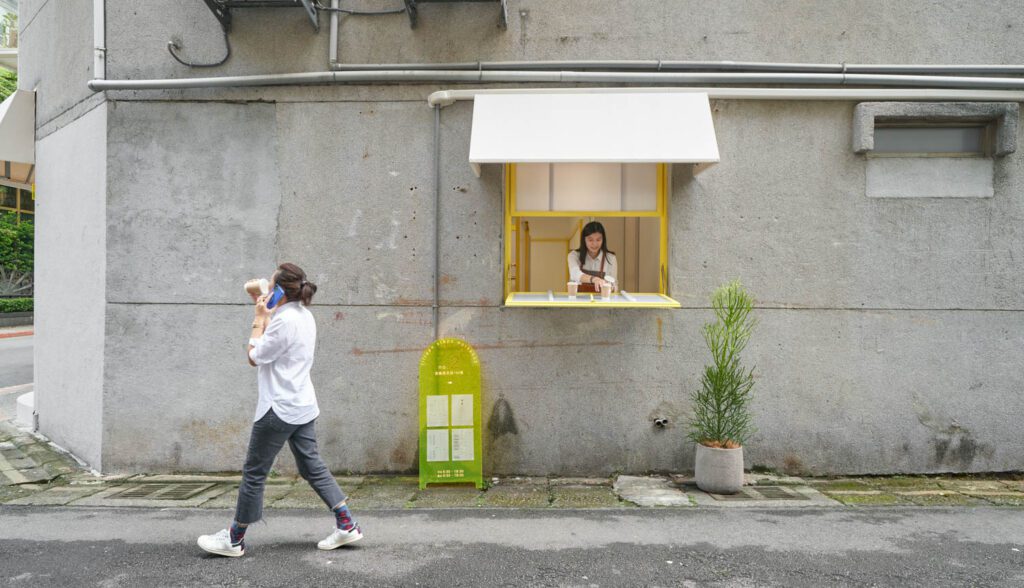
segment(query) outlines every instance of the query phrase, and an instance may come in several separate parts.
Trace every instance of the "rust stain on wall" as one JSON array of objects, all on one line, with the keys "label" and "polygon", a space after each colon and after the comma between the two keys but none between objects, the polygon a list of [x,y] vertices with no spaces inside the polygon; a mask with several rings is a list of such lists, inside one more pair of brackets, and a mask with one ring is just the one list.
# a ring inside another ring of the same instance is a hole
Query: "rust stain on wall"
[{"label": "rust stain on wall", "polygon": [[[489,344],[473,345],[474,349],[479,350],[508,349],[519,348],[560,348],[583,347],[589,348],[617,346],[623,344],[619,342],[601,341],[596,342],[548,343],[533,343],[529,342],[514,344]],[[353,347],[351,353],[356,356],[379,354],[400,353],[421,353],[423,348],[399,348],[370,350],[357,347]]]},{"label": "rust stain on wall", "polygon": [[336,312],[333,317],[335,321],[337,321],[344,320],[345,316],[343,312]]}]

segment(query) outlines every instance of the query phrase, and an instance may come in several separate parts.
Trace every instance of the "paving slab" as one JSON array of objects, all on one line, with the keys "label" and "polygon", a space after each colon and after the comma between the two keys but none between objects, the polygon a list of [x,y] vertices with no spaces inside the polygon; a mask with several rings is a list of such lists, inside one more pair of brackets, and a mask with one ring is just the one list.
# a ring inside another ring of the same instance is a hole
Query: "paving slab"
[{"label": "paving slab", "polygon": [[414,497],[411,506],[415,508],[461,508],[478,507],[482,501],[484,492],[471,485],[461,486],[429,486],[425,489],[418,491]]},{"label": "paving slab", "polygon": [[616,508],[633,505],[622,504],[611,487],[604,485],[558,485],[551,488],[552,501],[551,506],[557,508]]},{"label": "paving slab", "polygon": [[949,479],[938,481],[941,489],[959,492],[992,491],[999,492],[1007,490],[1007,486],[1002,482],[998,480],[976,480]]},{"label": "paving slab", "polygon": [[[190,486],[184,484],[124,484],[104,489],[99,492],[74,501],[68,504],[75,506],[118,507],[150,507],[154,508],[195,507],[230,490],[229,485],[201,484]],[[166,499],[159,496],[169,496],[171,492],[177,489],[189,489],[192,488],[201,488],[196,494],[192,494],[182,499]]]},{"label": "paving slab", "polygon": [[5,504],[10,501],[32,495],[34,491],[19,485],[0,485],[0,504]]},{"label": "paving slab", "polygon": [[983,500],[998,506],[1024,506],[1024,493],[1016,492],[965,492],[969,496]]},{"label": "paving slab", "polygon": [[652,507],[657,506],[694,506],[688,495],[677,487],[669,478],[656,476],[649,477],[629,476],[618,476],[613,486],[614,491],[621,499],[640,506]]},{"label": "paving slab", "polygon": [[59,486],[47,489],[40,492],[33,493],[27,496],[7,502],[7,504],[18,505],[47,506],[62,506],[104,490],[100,487],[96,486]]},{"label": "paving slab", "polygon": [[881,492],[861,493],[830,493],[829,496],[833,499],[847,506],[905,506],[913,503],[908,500],[904,499],[894,494]]},{"label": "paving slab", "polygon": [[349,504],[354,509],[386,509],[407,507],[418,489],[417,484],[400,484],[396,483],[376,484],[365,483],[350,493]]},{"label": "paving slab", "polygon": [[808,485],[826,493],[848,491],[875,491],[873,487],[869,485],[864,481],[859,479],[845,478],[839,479],[815,480],[808,480]]},{"label": "paving slab", "polygon": [[734,507],[806,507],[841,506],[839,502],[809,486],[792,486],[788,485],[772,486],[763,485],[753,486],[744,486],[739,493],[732,495],[722,495],[703,492],[694,485],[683,487],[699,506]]},{"label": "paving slab", "polygon": [[744,486],[769,485],[773,486],[782,485],[798,485],[803,486],[807,485],[807,481],[802,478],[795,476],[774,474],[770,473],[746,473],[744,476]]},{"label": "paving slab", "polygon": [[271,503],[264,499],[265,505],[277,509],[320,509],[327,508],[324,502],[308,483],[303,480],[293,484],[285,495]]},{"label": "paving slab", "polygon": [[483,496],[483,506],[507,508],[546,508],[550,506],[551,496],[546,485],[534,484],[515,484],[507,485],[503,483],[496,486],[491,486]]},{"label": "paving slab", "polygon": [[954,492],[941,492],[937,493],[929,492],[911,492],[907,493],[898,493],[899,496],[909,501],[918,506],[982,506],[991,504],[985,500]]},{"label": "paving slab", "polygon": [[548,483],[552,486],[611,486],[611,480],[607,478],[575,477],[554,477],[549,479]]},{"label": "paving slab", "polygon": [[891,478],[869,478],[865,480],[869,485],[877,489],[885,491],[940,490],[939,482],[936,478],[914,477],[893,477]]},{"label": "paving slab", "polygon": [[[199,505],[199,508],[208,509],[218,509],[222,508],[233,509],[237,506],[238,490],[237,485],[232,485],[230,490],[211,499]],[[269,484],[264,487],[264,508],[269,507],[292,491],[292,485],[280,484]]]}]

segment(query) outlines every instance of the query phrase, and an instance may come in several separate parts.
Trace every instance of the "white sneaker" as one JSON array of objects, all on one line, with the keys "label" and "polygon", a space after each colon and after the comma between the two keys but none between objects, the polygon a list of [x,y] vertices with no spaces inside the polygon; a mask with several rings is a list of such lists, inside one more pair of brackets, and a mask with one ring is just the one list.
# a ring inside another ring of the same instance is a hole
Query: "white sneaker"
[{"label": "white sneaker", "polygon": [[323,550],[332,550],[347,544],[360,540],[363,536],[360,529],[357,524],[351,531],[345,531],[337,528],[326,538],[320,541],[317,545],[318,549]]},{"label": "white sneaker", "polygon": [[212,535],[203,535],[198,538],[197,545],[207,552],[214,554],[230,557],[238,557],[244,555],[244,541],[237,545],[232,545],[230,538],[230,533],[228,529],[223,529],[217,533]]}]

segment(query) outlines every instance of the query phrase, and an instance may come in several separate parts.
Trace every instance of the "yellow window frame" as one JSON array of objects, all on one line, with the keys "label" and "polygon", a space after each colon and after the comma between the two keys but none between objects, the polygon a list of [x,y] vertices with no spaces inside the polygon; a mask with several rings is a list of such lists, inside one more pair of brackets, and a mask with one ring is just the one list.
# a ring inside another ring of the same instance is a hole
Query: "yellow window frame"
[{"label": "yellow window frame", "polygon": [[[667,301],[666,307],[679,307],[679,303],[667,297],[668,279],[668,229],[667,208],[668,174],[669,164],[657,163],[656,211],[602,211],[584,210],[562,211],[519,211],[516,202],[516,163],[505,163],[504,167],[505,211],[504,215],[505,235],[510,237],[504,239],[503,293],[507,306],[519,305],[512,302],[515,292],[510,287],[514,280],[517,287],[521,285],[519,279],[522,267],[518,265],[515,277],[511,274],[514,255],[511,236],[520,225],[519,217],[616,217],[639,218],[658,218],[660,230],[659,241],[659,289],[657,293]],[[631,307],[630,303],[625,302],[614,306]],[[648,307],[652,305],[635,305],[639,307]],[[546,306],[560,306],[556,303]],[[522,262],[517,259],[517,265]]]}]

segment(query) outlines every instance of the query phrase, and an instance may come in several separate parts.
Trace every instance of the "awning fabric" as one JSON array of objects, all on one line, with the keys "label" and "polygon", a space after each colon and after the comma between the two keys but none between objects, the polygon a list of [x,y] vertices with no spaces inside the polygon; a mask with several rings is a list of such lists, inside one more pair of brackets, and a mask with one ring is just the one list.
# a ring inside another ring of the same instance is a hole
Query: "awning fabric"
[{"label": "awning fabric", "polygon": [[25,90],[17,90],[0,104],[0,161],[4,161],[30,164],[34,164],[35,102],[34,92]]},{"label": "awning fabric", "polygon": [[479,176],[479,163],[567,163],[686,163],[711,164],[720,161],[707,93],[536,93],[480,94],[475,97],[469,160]]}]

